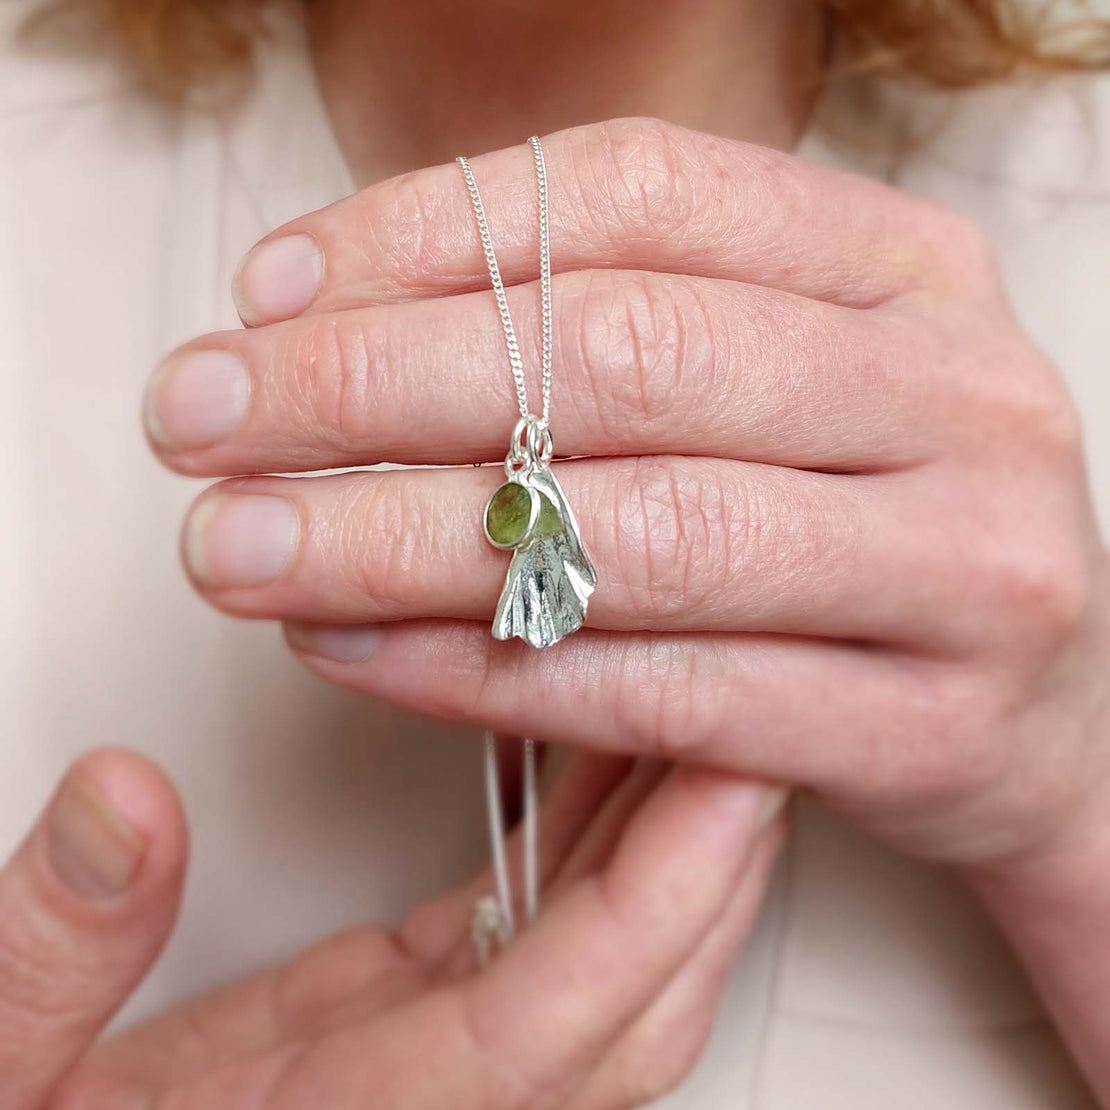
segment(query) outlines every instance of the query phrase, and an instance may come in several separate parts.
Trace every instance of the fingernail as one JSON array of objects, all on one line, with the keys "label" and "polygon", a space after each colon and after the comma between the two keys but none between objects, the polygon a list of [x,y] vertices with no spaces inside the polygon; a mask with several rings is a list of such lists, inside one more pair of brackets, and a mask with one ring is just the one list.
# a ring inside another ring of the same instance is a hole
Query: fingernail
[{"label": "fingernail", "polygon": [[777,784],[764,787],[764,795],[757,818],[757,828],[761,830],[771,826],[786,806],[791,796],[791,788]]},{"label": "fingernail", "polygon": [[65,779],[51,805],[46,824],[46,843],[49,860],[56,874],[78,895],[97,901],[106,900],[122,893],[133,881],[146,848],[145,839],[124,820],[97,786],[79,772],[73,772]]},{"label": "fingernail", "polygon": [[382,633],[377,626],[311,626],[290,624],[286,626],[286,636],[289,643],[297,650],[323,659],[341,663],[356,663],[367,659],[381,643]]},{"label": "fingernail", "polygon": [[267,495],[217,493],[203,498],[191,513],[186,526],[184,549],[186,563],[193,576],[203,584],[220,589],[257,587],[276,579],[290,566],[298,547],[300,527],[296,508],[283,497]]},{"label": "fingernail", "polygon": [[156,371],[148,387],[144,409],[147,429],[152,439],[161,445],[172,448],[193,449],[210,446],[225,438],[238,428],[246,415],[250,391],[249,375],[242,361],[228,350],[196,350],[171,357]]},{"label": "fingernail", "polygon": [[233,282],[233,295],[241,318],[248,326],[292,318],[307,309],[316,297],[323,279],[324,269],[323,254],[316,240],[308,234],[292,234],[264,242],[251,250],[241,264]]}]

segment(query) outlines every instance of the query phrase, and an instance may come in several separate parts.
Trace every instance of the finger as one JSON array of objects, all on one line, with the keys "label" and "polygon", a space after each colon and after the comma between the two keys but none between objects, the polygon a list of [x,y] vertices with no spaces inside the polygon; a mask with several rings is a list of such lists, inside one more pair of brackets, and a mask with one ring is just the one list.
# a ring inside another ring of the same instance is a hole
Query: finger
[{"label": "finger", "polygon": [[[243,1106],[247,1097],[257,1098],[270,1066],[312,1039],[351,1022],[365,1022],[402,1004],[427,988],[427,970],[389,930],[367,924],[324,939],[292,960],[197,998],[98,1046],[73,1078],[75,1105],[85,1105],[75,1094],[87,1097],[90,1105],[132,1105],[153,1105],[166,1091],[197,1089],[207,1093],[195,1104],[183,1098],[173,1106]],[[231,1090],[242,1092],[243,1102],[232,1100]]]},{"label": "finger", "polygon": [[[241,1083],[244,1092],[263,1080],[269,1054],[281,1055],[328,1030],[366,1022],[422,990],[441,962],[467,938],[474,899],[490,886],[485,876],[417,910],[395,935],[374,926],[359,927],[322,941],[291,961],[194,1000],[101,1046],[81,1075],[81,1083],[94,1090],[145,1092],[149,1096],[172,1089],[204,1089],[205,1076],[215,1070],[224,1082]],[[576,754],[545,801],[541,839],[544,850],[540,861],[546,874],[556,870],[582,828],[592,820],[596,808],[626,773],[630,761],[594,753]],[[261,1060],[260,1071],[248,1066],[223,1072],[221,1062],[237,1058]]]},{"label": "finger", "polygon": [[288,629],[290,644],[312,671],[332,681],[432,716],[516,729],[541,740],[594,750],[695,762],[814,788],[828,799],[869,797],[870,812],[895,811],[903,800],[906,752],[915,753],[915,792],[948,788],[962,739],[967,705],[974,703],[976,678],[958,665],[838,642],[770,635],[607,633],[584,629],[547,652],[492,641],[487,626],[473,622],[417,621],[366,628]]},{"label": "finger", "polygon": [[[417,910],[395,935],[374,926],[356,928],[320,942],[294,960],[197,999],[102,1046],[82,1074],[82,1082],[113,1090],[110,1084],[126,1082],[134,1090],[153,1092],[195,1084],[226,1059],[264,1056],[346,1024],[363,1023],[422,989],[436,968],[467,935],[474,899],[490,885],[484,877]],[[555,870],[602,800],[627,771],[628,760],[592,753],[576,754],[544,803],[541,839],[544,850],[540,861],[547,873]]]},{"label": "finger", "polygon": [[694,1068],[706,1045],[731,969],[756,920],[784,840],[784,824],[778,820],[762,834],[726,911],[705,936],[699,947],[654,1000],[607,1052],[599,1065],[566,1103],[565,1110],[620,1110],[648,1104],[678,1086]]},{"label": "finger", "polygon": [[[599,809],[629,773],[630,761],[624,758],[593,752],[575,752],[543,803],[540,814],[540,878],[542,888],[548,888]],[[472,911],[476,900],[493,889],[492,869],[487,868],[469,884],[419,908],[401,927],[400,934],[406,948],[428,964],[436,964],[454,954],[461,945],[468,945]],[[506,852],[511,870],[513,888],[519,890],[522,828],[518,825],[508,837]]]},{"label": "finger", "polygon": [[[759,287],[705,278],[627,271],[569,273],[554,280],[556,447],[566,455],[657,454],[713,455],[825,470],[876,470],[908,465],[922,457],[949,420],[921,416],[943,404],[935,368],[950,358],[932,334],[923,334],[899,314],[863,313]],[[146,412],[152,443],[168,464],[186,473],[211,475],[320,469],[373,463],[466,463],[503,458],[517,416],[495,302],[481,293],[304,318],[261,329],[217,333],[186,345],[159,368],[148,393]],[[513,318],[525,351],[538,348],[540,327],[535,285],[509,290]]]},{"label": "finger", "polygon": [[[585,1080],[584,1089],[574,1094],[570,1105],[579,1108],[639,1106],[674,1086],[692,1066],[706,1041],[729,968],[757,913],[783,838],[783,822],[771,819],[776,805],[772,796],[764,814],[769,826],[760,836],[750,864],[725,914],[712,928],[695,953],[645,1011],[607,1052],[596,1072]],[[586,876],[603,869],[611,859],[630,819],[669,769],[660,761],[639,760],[610,792],[572,852],[565,857],[546,893],[546,899],[556,898]],[[473,973],[478,965],[461,917],[453,961],[452,979]],[[787,790],[781,790],[781,803],[786,804]]]},{"label": "finger", "polygon": [[[519,1088],[518,1105],[534,1105],[531,1097],[542,1091],[548,1099],[563,1084],[573,1090],[573,1077],[612,1043],[613,1035],[627,1027],[698,947],[727,906],[733,886],[746,869],[755,839],[768,811],[768,790],[677,768],[631,821],[607,871],[569,891],[519,943],[506,951],[488,974],[473,980],[461,997],[471,1016],[476,1041]],[[536,1051],[534,1032],[539,1028],[555,1047],[551,1054]]]},{"label": "finger", "polygon": [[[840,173],[776,151],[701,134],[658,121],[632,119],[574,128],[545,139],[550,202],[553,269],[627,268],[706,275],[759,284],[855,307],[869,307],[921,283],[947,224],[931,206],[878,184]],[[290,317],[304,310],[333,311],[358,305],[414,299],[488,287],[488,278],[468,195],[458,167],[451,163],[394,178],[282,227],[251,252],[238,273],[236,297],[244,321],[253,325]],[[511,284],[537,276],[536,185],[530,151],[523,145],[473,159],[504,279]]]},{"label": "finger", "polygon": [[[909,475],[845,477],[722,460],[653,458],[573,461],[557,471],[601,583],[590,601],[588,622],[598,628],[768,631],[943,646],[974,627],[938,617],[937,597],[963,595],[954,560],[949,584],[922,522]],[[315,623],[348,623],[423,618],[492,619],[509,560],[486,542],[481,528],[486,501],[505,476],[488,468],[373,472],[310,478],[250,478],[224,483],[200,499],[185,525],[184,555],[194,582],[212,603],[234,615]],[[929,593],[905,586],[920,581],[925,561],[930,563]]]},{"label": "finger", "polygon": [[[279,1088],[270,1090],[274,1110],[317,1102],[339,1110],[364,1104],[366,1090],[373,1089],[378,1104],[417,1110],[442,1106],[445,1089],[460,1110],[498,1110],[536,1105],[539,1095],[554,1106],[562,1089],[569,1089],[665,985],[723,913],[757,838],[767,793],[763,788],[701,771],[676,769],[637,815],[606,873],[570,891],[498,958],[484,974],[455,988],[436,991],[410,1008],[367,1027],[338,1034],[284,1067]],[[434,1042],[435,1052],[413,1050]]]},{"label": "finger", "polygon": [[551,893],[557,893],[589,875],[602,870],[608,865],[630,820],[668,771],[669,765],[664,760],[638,759],[631,770],[606,799],[593,820],[561,863],[551,882]]},{"label": "finger", "polygon": [[166,778],[140,755],[123,751],[103,750],[85,756],[69,770],[38,823],[0,874],[0,1065],[6,1110],[38,1110],[149,968],[168,935],[176,915],[186,855],[185,825],[176,796]]},{"label": "finger", "polygon": [[[615,763],[623,769],[621,775],[612,779],[608,792],[602,796],[596,793],[588,821],[583,822],[575,841],[563,840],[558,846],[560,850],[557,859],[546,859],[543,869],[544,901],[546,905],[587,876],[600,872],[608,865],[632,817],[669,770],[670,765],[662,761],[641,759],[632,762],[618,758]],[[454,978],[473,973],[478,967],[472,939],[460,930],[448,967],[449,977]],[[597,754],[575,752],[576,759]],[[554,853],[544,852],[549,858]]]}]

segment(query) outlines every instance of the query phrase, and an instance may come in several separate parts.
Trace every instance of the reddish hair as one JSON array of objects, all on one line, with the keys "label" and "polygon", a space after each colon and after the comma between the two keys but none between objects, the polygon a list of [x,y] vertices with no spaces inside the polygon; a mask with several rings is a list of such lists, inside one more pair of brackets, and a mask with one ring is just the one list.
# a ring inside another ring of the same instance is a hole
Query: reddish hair
[{"label": "reddish hair", "polygon": [[[964,89],[1025,75],[1049,75],[1110,68],[1110,19],[1094,16],[1085,0],[1060,0],[1037,4],[1024,0],[823,0],[846,69],[952,89]],[[35,22],[41,26],[57,15],[75,17],[85,31],[90,30],[117,45],[147,87],[169,99],[182,99],[204,89],[217,89],[248,72],[253,44],[267,0],[50,0]]]}]

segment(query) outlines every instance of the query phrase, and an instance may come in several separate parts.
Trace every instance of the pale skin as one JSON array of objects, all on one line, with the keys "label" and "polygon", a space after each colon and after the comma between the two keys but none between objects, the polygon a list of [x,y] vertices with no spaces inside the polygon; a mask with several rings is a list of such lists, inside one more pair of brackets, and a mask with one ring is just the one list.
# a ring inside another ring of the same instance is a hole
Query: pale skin
[{"label": "pale skin", "polygon": [[[784,834],[780,794],[712,772],[581,755],[546,801],[541,828],[547,847],[544,870],[545,917],[480,975],[469,939],[470,907],[490,883],[488,875],[421,908],[394,930],[368,926],[330,938],[291,962],[174,1011],[88,1052],[99,1029],[151,964],[174,922],[185,863],[186,825],[172,788],[157,769],[132,752],[105,750],[89,754],[70,771],[55,800],[0,876],[0,1063],[6,1110],[209,1110],[213,1108],[383,1107],[439,1110],[446,1090],[462,1110],[538,1107],[611,1108],[636,1105],[677,1082],[700,1050],[723,978],[756,913]],[[75,867],[62,830],[89,823],[73,809],[75,795],[122,818],[135,853],[125,887],[91,880],[89,867]],[[691,845],[703,856],[691,866]]]},{"label": "pale skin", "polygon": [[[541,925],[481,976],[467,962],[465,913],[476,887],[448,897],[401,928],[336,942],[277,975],[323,985],[302,1009],[274,1007],[274,978],[236,988],[76,1060],[150,959],[170,924],[183,846],[177,807],[152,770],[112,753],[83,770],[111,796],[111,766],[129,766],[145,853],[127,891],[93,908],[59,894],[37,831],[0,882],[0,901],[31,922],[0,946],[35,967],[88,967],[99,949],[136,935],[111,983],[101,973],[59,979],[87,1003],[77,1031],[57,1032],[55,1007],[31,1013],[0,968],[0,1023],[28,1075],[19,1110],[128,1089],[141,1107],[362,1105],[369,1083],[389,1095],[380,1105],[433,1106],[448,1088],[468,1107],[630,1107],[676,1083],[697,1053],[726,967],[752,921],[782,829],[763,781],[807,790],[904,852],[958,868],[1013,941],[1097,1096],[1110,1106],[1110,885],[1106,557],[1087,495],[1077,419],[1057,373],[1013,321],[983,237],[959,217],[871,182],[808,165],[782,152],[805,120],[804,80],[816,63],[816,10],[773,5],[695,5],[685,37],[664,16],[607,39],[609,65],[582,65],[551,109],[531,55],[539,13],[519,5],[469,5],[465,28],[412,4],[391,16],[350,0],[314,9],[314,46],[337,135],[366,190],[276,231],[244,263],[235,290],[247,330],[203,336],[169,358],[146,404],[153,443],[167,465],[192,475],[289,473],[386,461],[448,468],[307,478],[237,477],[204,494],[186,524],[185,558],[198,590],[227,613],[284,622],[292,649],[323,677],[426,712],[584,749],[546,815],[551,897]],[[502,458],[515,416],[507,367],[465,190],[450,163],[373,184],[383,173],[473,150],[507,147],[474,159],[524,351],[538,347],[533,177],[523,136],[545,130],[556,276],[553,423],[559,473],[599,572],[588,628],[548,653],[491,642],[487,631],[506,561],[481,541],[481,510],[500,472],[469,465]],[[233,353],[250,382],[238,419],[215,436],[189,405],[188,360],[212,351]],[[575,51],[601,50],[586,10],[543,56],[548,81]],[[484,74],[502,62],[509,28],[520,95],[507,104]],[[721,27],[746,11],[748,69],[721,49]],[[446,1045],[433,1075],[403,1050],[411,1041]],[[516,1036],[555,1020],[560,1037]],[[492,1017],[474,1050],[473,1012]],[[674,39],[674,67],[651,64]],[[599,887],[629,898],[616,914]],[[719,79],[740,72],[723,107]],[[547,968],[561,990],[535,991]],[[670,117],[609,120],[629,110]]]}]

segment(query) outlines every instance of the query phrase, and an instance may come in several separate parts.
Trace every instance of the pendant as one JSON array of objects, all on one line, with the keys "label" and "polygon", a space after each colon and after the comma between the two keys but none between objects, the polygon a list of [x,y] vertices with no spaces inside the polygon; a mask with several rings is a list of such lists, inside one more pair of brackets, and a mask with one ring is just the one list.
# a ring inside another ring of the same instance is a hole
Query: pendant
[{"label": "pendant", "polygon": [[485,507],[484,524],[487,540],[500,549],[512,549],[513,555],[493,621],[492,636],[500,641],[518,637],[534,648],[547,648],[583,626],[589,598],[596,585],[596,572],[582,542],[578,526],[559,483],[548,465],[552,454],[551,435],[533,416],[518,421],[505,465],[508,481],[496,490]]}]

